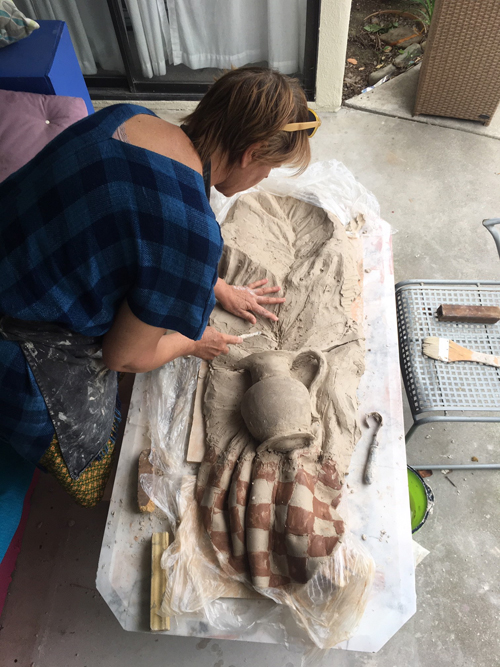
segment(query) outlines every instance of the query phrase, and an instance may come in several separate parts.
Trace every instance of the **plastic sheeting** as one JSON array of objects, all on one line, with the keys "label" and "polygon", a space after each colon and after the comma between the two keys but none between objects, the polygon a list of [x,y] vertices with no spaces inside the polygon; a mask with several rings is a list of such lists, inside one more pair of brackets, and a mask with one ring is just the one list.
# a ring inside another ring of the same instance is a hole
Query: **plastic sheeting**
[{"label": "plastic sheeting", "polygon": [[211,205],[217,217],[219,223],[223,224],[228,212],[239,197],[250,192],[262,190],[278,196],[290,196],[322,208],[338,217],[341,222],[348,227],[361,215],[366,222],[378,222],[380,215],[380,209],[377,198],[355,179],[353,175],[342,163],[335,160],[314,163],[302,174],[296,177],[293,170],[286,168],[274,169],[268,178],[263,181],[256,187],[227,198],[213,189],[211,195]]},{"label": "plastic sheeting", "polygon": [[148,392],[149,425],[151,438],[151,459],[156,474],[142,474],[140,482],[144,490],[153,501],[165,514],[170,524],[170,531],[175,534],[181,515],[181,484],[184,476],[196,474],[196,466],[186,463],[186,445],[198,375],[200,360],[194,357],[181,357],[150,373]]}]

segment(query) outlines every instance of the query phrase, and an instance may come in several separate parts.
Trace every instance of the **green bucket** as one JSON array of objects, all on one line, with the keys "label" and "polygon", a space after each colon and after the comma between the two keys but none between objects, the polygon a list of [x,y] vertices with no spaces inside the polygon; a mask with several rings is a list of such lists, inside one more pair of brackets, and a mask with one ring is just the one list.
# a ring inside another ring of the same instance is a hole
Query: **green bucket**
[{"label": "green bucket", "polygon": [[408,481],[411,516],[411,523],[412,533],[414,533],[422,527],[433,508],[434,502],[434,497],[432,491],[418,472],[410,466],[407,466]]}]

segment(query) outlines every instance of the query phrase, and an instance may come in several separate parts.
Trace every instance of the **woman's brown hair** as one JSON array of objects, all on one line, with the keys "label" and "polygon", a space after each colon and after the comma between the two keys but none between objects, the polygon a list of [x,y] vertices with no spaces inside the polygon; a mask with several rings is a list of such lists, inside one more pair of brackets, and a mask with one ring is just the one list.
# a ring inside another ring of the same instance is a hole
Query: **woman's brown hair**
[{"label": "woman's brown hair", "polygon": [[272,165],[284,164],[296,167],[299,173],[305,170],[310,160],[310,146],[306,131],[286,132],[281,130],[287,123],[307,121],[308,115],[306,97],[298,81],[271,69],[256,67],[233,69],[222,75],[212,86],[192,113],[184,119],[184,124],[193,143],[204,163],[218,151],[226,157],[230,165],[237,163],[247,148],[256,143],[263,143],[253,157]]}]

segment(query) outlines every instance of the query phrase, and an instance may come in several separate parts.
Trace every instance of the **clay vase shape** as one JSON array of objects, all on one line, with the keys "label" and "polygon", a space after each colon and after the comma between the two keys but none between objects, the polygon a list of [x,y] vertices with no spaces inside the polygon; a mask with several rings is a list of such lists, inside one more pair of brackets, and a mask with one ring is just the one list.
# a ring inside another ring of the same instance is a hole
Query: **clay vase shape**
[{"label": "clay vase shape", "polygon": [[[257,353],[247,356],[239,362],[238,367],[250,371],[253,383],[243,396],[241,404],[241,414],[249,431],[260,444],[257,451],[265,449],[280,451],[287,451],[306,446],[314,439],[313,414],[318,422],[315,404],[317,390],[321,385],[327,371],[327,363],[323,353],[315,350],[304,350],[299,352],[279,351],[269,351]],[[302,356],[308,356],[317,360],[318,368],[309,390],[302,382],[291,375],[291,369]]]}]

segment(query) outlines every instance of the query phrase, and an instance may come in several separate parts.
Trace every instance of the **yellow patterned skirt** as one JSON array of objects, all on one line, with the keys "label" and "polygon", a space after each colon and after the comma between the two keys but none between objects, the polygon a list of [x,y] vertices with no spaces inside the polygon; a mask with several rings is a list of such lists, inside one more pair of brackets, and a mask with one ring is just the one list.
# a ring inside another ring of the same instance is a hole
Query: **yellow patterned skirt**
[{"label": "yellow patterned skirt", "polygon": [[115,416],[110,437],[107,443],[94,460],[79,476],[77,480],[72,479],[63,458],[57,437],[55,433],[50,445],[40,460],[39,464],[55,477],[72,498],[79,504],[88,508],[95,507],[101,500],[112,469],[114,456],[116,433],[121,420],[119,411],[115,409]]}]

